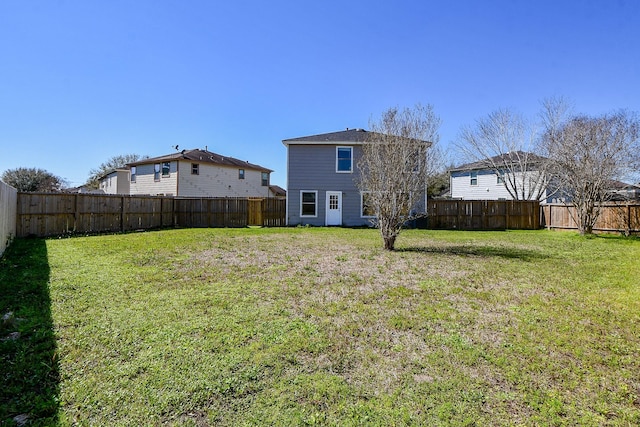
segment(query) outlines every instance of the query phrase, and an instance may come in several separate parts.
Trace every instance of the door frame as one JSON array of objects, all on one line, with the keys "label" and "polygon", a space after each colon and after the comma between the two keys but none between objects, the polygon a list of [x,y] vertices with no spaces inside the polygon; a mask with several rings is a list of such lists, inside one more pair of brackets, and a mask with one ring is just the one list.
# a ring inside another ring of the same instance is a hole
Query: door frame
[{"label": "door frame", "polygon": [[[325,226],[341,226],[343,217],[342,214],[342,191],[326,191],[325,202]],[[330,208],[329,210],[330,198],[333,194],[338,196],[338,213],[339,217],[338,219],[338,223],[334,224],[334,223],[329,224],[329,220],[330,214],[329,216]]]}]

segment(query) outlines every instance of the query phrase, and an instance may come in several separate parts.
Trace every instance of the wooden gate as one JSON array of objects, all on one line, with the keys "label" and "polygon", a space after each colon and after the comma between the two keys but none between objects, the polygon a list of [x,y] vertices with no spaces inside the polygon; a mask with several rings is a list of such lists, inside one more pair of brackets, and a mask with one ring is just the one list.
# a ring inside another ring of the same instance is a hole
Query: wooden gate
[{"label": "wooden gate", "polygon": [[248,226],[263,226],[263,198],[248,198]]}]

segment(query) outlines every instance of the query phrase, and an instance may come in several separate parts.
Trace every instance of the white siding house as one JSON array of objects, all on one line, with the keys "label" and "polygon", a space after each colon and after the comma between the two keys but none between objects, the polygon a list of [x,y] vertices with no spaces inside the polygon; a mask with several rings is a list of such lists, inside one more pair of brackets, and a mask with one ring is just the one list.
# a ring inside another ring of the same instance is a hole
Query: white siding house
[{"label": "white siding house", "polygon": [[272,170],[255,164],[203,150],[185,150],[169,155],[146,159],[128,164],[130,171],[130,195],[160,195],[190,197],[270,197],[272,193],[270,189],[270,174]]},{"label": "white siding house", "polygon": [[[454,170],[450,171],[450,190],[451,198],[466,200],[514,200],[513,196],[508,192],[503,180],[510,178],[504,175],[498,175],[494,171],[486,169],[477,169],[475,170]],[[529,186],[530,188],[536,184],[537,171],[529,171],[524,178],[525,185]],[[523,172],[516,172],[515,177],[516,182],[523,182]],[[546,198],[546,190],[544,190],[541,197],[541,201]]]},{"label": "white siding house", "polygon": [[[519,199],[534,199],[539,197],[539,201],[544,201],[549,193],[546,182],[539,169],[542,158],[531,153],[518,152],[497,156],[481,161],[466,164],[449,170],[450,182],[450,195],[452,199],[473,200],[512,200],[516,198],[511,193],[517,193]],[[527,161],[519,164],[515,159],[519,156],[522,158],[526,157]],[[506,188],[508,182],[511,192]]]}]

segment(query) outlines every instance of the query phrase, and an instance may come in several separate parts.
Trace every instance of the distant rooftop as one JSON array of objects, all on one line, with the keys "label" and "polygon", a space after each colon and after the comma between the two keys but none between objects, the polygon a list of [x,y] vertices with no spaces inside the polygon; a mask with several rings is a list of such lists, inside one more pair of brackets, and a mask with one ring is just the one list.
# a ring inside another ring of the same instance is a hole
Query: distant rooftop
[{"label": "distant rooftop", "polygon": [[225,156],[205,150],[195,149],[191,150],[184,150],[174,153],[157,157],[138,160],[138,161],[129,163],[128,166],[135,166],[145,164],[165,162],[173,160],[187,160],[226,166],[242,168],[256,170],[264,172],[273,172],[272,170],[256,164],[251,163],[228,156]]}]

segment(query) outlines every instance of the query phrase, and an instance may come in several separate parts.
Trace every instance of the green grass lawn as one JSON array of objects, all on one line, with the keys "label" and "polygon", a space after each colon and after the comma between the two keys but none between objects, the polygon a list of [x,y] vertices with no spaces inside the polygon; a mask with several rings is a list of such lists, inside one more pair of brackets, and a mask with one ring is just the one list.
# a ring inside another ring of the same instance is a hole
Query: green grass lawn
[{"label": "green grass lawn", "polygon": [[[540,231],[466,232],[407,230],[400,235],[395,252],[383,251],[376,229],[290,228],[286,229],[191,229],[51,240],[32,239],[16,240],[0,262],[0,314],[15,313],[0,329],[0,372],[4,383],[0,403],[0,422],[12,426],[14,416],[27,413],[35,425],[328,425],[345,426],[368,425],[640,425],[640,239],[611,236],[585,238],[573,233]],[[19,339],[4,338],[17,330]]]}]

